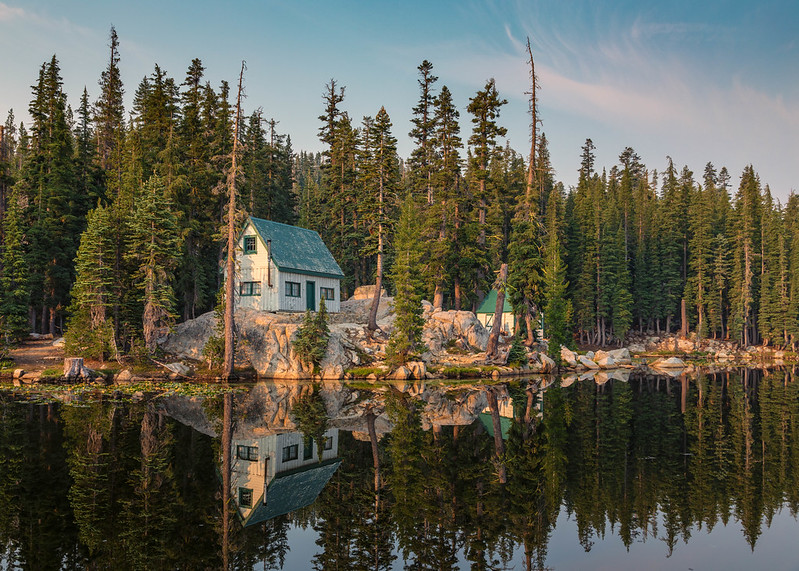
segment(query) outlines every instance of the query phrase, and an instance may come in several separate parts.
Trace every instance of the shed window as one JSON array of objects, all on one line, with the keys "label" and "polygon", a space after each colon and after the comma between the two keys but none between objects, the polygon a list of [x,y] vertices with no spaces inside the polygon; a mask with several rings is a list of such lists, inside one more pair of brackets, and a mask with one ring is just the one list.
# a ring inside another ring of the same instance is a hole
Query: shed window
[{"label": "shed window", "polygon": [[298,445],[293,445],[287,446],[283,448],[282,462],[286,462],[298,459]]},{"label": "shed window", "polygon": [[331,437],[326,437],[324,446],[324,450],[332,450],[333,446],[333,438]]},{"label": "shed window", "polygon": [[327,300],[335,300],[335,288],[320,287],[320,298]]},{"label": "shed window", "polygon": [[256,236],[252,235],[253,236],[244,236],[244,243],[243,254],[253,254],[257,252],[257,243]]},{"label": "shed window", "polygon": [[252,489],[244,488],[239,488],[239,507],[252,507],[253,497],[253,493]]},{"label": "shed window", "polygon": [[241,296],[261,296],[261,282],[241,282],[240,285],[240,292],[239,292]]},{"label": "shed window", "polygon": [[294,282],[286,281],[285,284],[285,293],[286,297],[301,297],[301,284],[298,282]]},{"label": "shed window", "polygon": [[313,452],[314,442],[313,438],[308,438],[310,439],[305,440],[303,444],[303,460],[308,460],[313,458]]}]

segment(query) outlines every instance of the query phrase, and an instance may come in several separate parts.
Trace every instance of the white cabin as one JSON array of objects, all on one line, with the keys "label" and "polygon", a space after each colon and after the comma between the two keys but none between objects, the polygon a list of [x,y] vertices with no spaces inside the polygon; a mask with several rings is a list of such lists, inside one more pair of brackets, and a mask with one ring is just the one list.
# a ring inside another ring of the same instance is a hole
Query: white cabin
[{"label": "white cabin", "polygon": [[317,232],[302,228],[252,217],[249,217],[243,231],[239,236],[237,256],[238,267],[236,279],[236,307],[248,308],[266,311],[279,311],[302,312],[306,310],[318,311],[320,299],[324,299],[327,311],[335,313],[340,311],[341,294],[340,283],[344,275],[337,263]]}]

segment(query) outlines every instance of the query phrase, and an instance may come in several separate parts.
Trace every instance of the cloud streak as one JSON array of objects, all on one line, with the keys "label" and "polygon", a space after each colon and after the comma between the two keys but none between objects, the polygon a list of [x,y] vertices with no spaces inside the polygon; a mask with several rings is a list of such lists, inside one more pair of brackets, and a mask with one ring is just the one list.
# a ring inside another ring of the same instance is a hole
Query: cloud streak
[{"label": "cloud streak", "polygon": [[23,18],[27,16],[27,14],[24,9],[17,7],[10,6],[4,3],[0,2],[0,22],[8,22],[13,20]]}]

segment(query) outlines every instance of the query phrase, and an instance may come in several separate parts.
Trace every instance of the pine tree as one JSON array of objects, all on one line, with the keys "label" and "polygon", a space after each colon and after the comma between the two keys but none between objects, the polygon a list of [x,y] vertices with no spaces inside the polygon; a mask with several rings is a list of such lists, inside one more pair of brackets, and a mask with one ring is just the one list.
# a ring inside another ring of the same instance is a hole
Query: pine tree
[{"label": "pine tree", "polygon": [[788,287],[786,242],[781,209],[773,200],[768,186],[766,186],[763,196],[763,208],[761,222],[761,258],[758,327],[765,346],[773,342],[787,342]]},{"label": "pine tree", "polygon": [[421,338],[424,321],[422,316],[420,275],[419,268],[422,262],[423,253],[419,246],[419,217],[412,196],[408,195],[402,203],[395,241],[396,256],[391,278],[395,288],[394,305],[395,321],[386,352],[386,360],[393,365],[401,365],[415,358],[422,350]]},{"label": "pine tree", "polygon": [[545,336],[549,339],[548,354],[559,364],[561,346],[568,346],[572,345],[571,332],[572,302],[567,297],[568,283],[566,279],[566,267],[563,261],[562,232],[562,190],[558,187],[553,187],[547,200],[546,228],[547,240],[544,255],[544,266],[543,270],[544,286],[544,306]]},{"label": "pine tree", "polygon": [[497,137],[504,137],[507,132],[506,127],[500,127],[497,123],[501,108],[508,101],[500,98],[493,78],[488,80],[484,88],[471,98],[467,110],[472,116],[473,132],[468,141],[471,147],[471,157],[469,164],[471,175],[470,183],[474,185],[473,191],[478,203],[479,244],[484,247],[486,236],[486,215],[488,204],[488,197],[489,162],[496,144]]},{"label": "pine tree", "polygon": [[99,83],[101,90],[101,94],[95,105],[95,130],[97,142],[97,155],[100,167],[108,173],[108,196],[114,196],[121,190],[122,154],[125,133],[123,96],[124,92],[119,66],[119,43],[115,28],[111,26],[109,41],[110,55],[108,65],[102,73]]},{"label": "pine tree", "polygon": [[142,321],[142,331],[146,348],[151,353],[155,351],[157,338],[166,332],[174,317],[174,294],[171,282],[171,276],[179,260],[180,234],[172,203],[165,195],[163,180],[154,176],[147,181],[140,196],[137,201],[131,223],[131,237],[128,246],[128,257],[136,266],[136,278],[135,283],[143,304]]},{"label": "pine tree", "polygon": [[361,202],[362,216],[368,232],[368,236],[361,250],[362,255],[369,256],[376,255],[375,290],[368,321],[367,328],[373,333],[378,327],[376,322],[377,314],[385,268],[385,252],[391,224],[391,215],[399,184],[398,158],[396,152],[396,140],[391,133],[391,121],[383,106],[373,121],[364,121],[370,128],[364,127],[365,142],[363,146],[366,154],[361,162],[363,191]]},{"label": "pine tree", "polygon": [[460,150],[462,146],[459,123],[459,113],[454,105],[451,94],[447,86],[443,86],[434,103],[434,128],[432,144],[434,148],[431,178],[435,200],[430,209],[430,216],[425,218],[426,226],[424,233],[429,252],[425,272],[432,289],[434,307],[443,308],[445,290],[448,284],[454,284],[452,268],[458,265],[458,245],[456,239],[462,226],[466,208],[461,185],[461,165]]},{"label": "pine tree", "polygon": [[689,259],[689,278],[687,282],[685,298],[695,310],[696,318],[696,332],[701,338],[708,335],[708,308],[713,277],[712,269],[713,251],[712,241],[713,237],[712,198],[714,189],[706,184],[705,188],[700,187],[691,192],[691,202],[689,212],[689,221],[690,237],[688,246],[690,254]]},{"label": "pine tree", "polygon": [[433,65],[428,60],[424,60],[417,68],[419,72],[418,84],[420,91],[419,101],[413,109],[413,116],[411,120],[413,127],[409,134],[415,145],[408,163],[410,170],[411,183],[416,193],[421,196],[425,196],[428,205],[432,205],[435,200],[433,178],[435,155],[435,136],[436,122],[434,85],[438,78],[432,74]]},{"label": "pine tree", "polygon": [[102,360],[112,352],[116,352],[112,314],[114,283],[114,272],[115,250],[113,213],[110,208],[99,205],[87,216],[87,227],[82,236],[75,261],[76,279],[71,292],[72,301],[65,339],[66,350],[69,354]]},{"label": "pine tree", "polygon": [[2,270],[0,274],[0,285],[2,289],[0,296],[0,333],[3,337],[3,341],[15,342],[24,338],[29,331],[28,312],[29,297],[28,280],[29,270],[26,263],[24,253],[24,235],[22,209],[19,196],[15,193],[11,197],[3,221]]},{"label": "pine tree", "polygon": [[730,331],[739,336],[742,344],[747,345],[757,342],[757,321],[759,290],[759,277],[758,257],[760,253],[761,231],[761,205],[760,182],[751,164],[744,169],[738,191],[735,198],[735,204],[732,216],[732,226],[735,230],[733,248],[734,253],[733,257],[731,295],[731,320]]},{"label": "pine tree", "polygon": [[67,119],[66,96],[63,91],[58,62],[54,55],[50,61],[42,65],[29,110],[33,118],[31,148],[26,154],[16,187],[20,192],[20,200],[27,205],[26,213],[27,261],[30,271],[31,301],[34,307],[41,308],[41,331],[54,334],[67,305],[72,278],[72,265],[81,231],[84,225],[85,201],[75,194],[79,187],[76,180],[75,157],[72,135]]}]

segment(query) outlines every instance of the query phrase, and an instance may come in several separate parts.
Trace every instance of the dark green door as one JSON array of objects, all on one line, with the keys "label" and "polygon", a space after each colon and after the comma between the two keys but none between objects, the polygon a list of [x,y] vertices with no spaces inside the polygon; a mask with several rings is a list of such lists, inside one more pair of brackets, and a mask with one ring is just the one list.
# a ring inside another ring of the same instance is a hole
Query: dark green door
[{"label": "dark green door", "polygon": [[316,311],[315,281],[306,281],[306,309],[312,311]]}]

